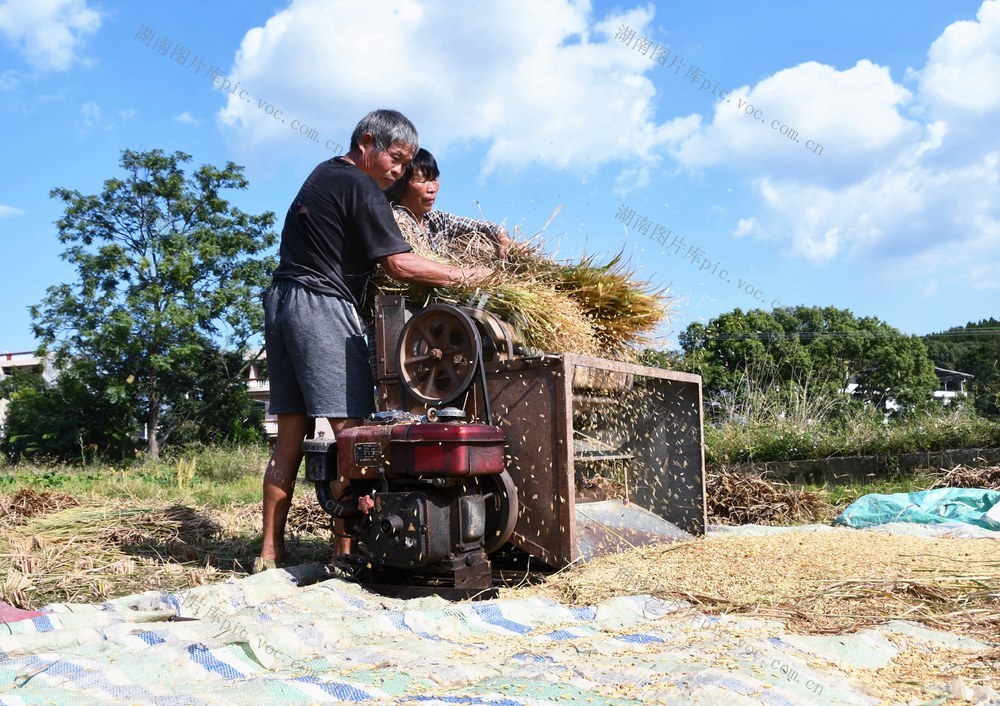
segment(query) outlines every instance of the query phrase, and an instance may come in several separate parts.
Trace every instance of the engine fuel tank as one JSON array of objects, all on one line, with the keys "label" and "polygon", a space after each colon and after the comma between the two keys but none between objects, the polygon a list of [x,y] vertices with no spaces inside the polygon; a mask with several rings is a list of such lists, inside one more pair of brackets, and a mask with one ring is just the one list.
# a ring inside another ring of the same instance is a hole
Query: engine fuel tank
[{"label": "engine fuel tank", "polygon": [[416,478],[448,478],[498,474],[504,470],[505,434],[499,427],[493,425],[436,422],[387,425],[364,425],[344,430],[337,435],[338,468],[342,477],[354,480],[374,480],[379,478],[378,468],[384,467],[387,479]]}]

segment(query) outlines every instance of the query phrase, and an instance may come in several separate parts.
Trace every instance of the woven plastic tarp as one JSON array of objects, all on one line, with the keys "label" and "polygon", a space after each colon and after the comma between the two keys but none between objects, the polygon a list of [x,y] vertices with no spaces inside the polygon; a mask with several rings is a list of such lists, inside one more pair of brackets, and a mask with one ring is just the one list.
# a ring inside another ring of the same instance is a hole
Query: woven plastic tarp
[{"label": "woven plastic tarp", "polygon": [[898,652],[900,640],[933,641],[981,655],[986,645],[898,622],[848,636],[787,635],[780,623],[732,616],[706,617],[684,605],[642,596],[612,599],[593,606],[568,606],[540,598],[450,604],[436,598],[400,601],[367,594],[354,585],[333,579],[299,588],[287,571],[269,571],[262,574],[176,593],[149,593],[93,605],[58,604],[45,608],[45,615],[0,626],[0,704],[226,704],[357,703],[534,705],[539,704],[838,704],[860,706],[879,703],[862,684],[837,671],[885,666]]},{"label": "woven plastic tarp", "polygon": [[1000,491],[962,488],[940,488],[932,490],[909,493],[887,494],[871,494],[863,496],[846,508],[835,520],[835,524],[856,528],[863,528],[894,522],[929,524],[960,522],[992,530],[1000,530]]}]

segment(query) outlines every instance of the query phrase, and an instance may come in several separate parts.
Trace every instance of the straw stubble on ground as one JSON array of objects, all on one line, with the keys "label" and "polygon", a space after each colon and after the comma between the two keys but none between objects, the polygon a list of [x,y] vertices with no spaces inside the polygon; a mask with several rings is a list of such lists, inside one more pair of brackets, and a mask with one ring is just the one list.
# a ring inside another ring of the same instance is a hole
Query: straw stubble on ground
[{"label": "straw stubble on ground", "polygon": [[[68,496],[27,490],[0,499],[0,600],[20,608],[36,608],[51,602],[93,602],[150,590],[176,591],[245,574],[259,546],[262,506],[239,504],[224,509],[194,508],[176,504],[156,505],[143,502],[90,498],[77,501]],[[310,561],[329,558],[329,520],[310,493],[300,491],[294,498],[288,524],[292,549]]]},{"label": "straw stubble on ground", "polygon": [[738,525],[749,524],[782,525],[831,520],[836,516],[837,512],[819,493],[795,488],[788,484],[768,480],[758,474],[722,469],[708,471],[706,480],[707,513],[714,523]]}]

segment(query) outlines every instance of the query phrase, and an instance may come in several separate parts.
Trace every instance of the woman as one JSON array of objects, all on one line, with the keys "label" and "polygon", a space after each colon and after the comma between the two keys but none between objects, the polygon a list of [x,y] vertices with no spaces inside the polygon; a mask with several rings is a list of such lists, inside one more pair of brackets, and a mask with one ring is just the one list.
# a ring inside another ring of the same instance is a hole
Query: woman
[{"label": "woman", "polygon": [[489,235],[497,241],[500,257],[504,256],[513,243],[505,227],[487,221],[471,219],[440,211],[434,211],[433,206],[439,189],[438,178],[440,173],[435,158],[427,150],[420,148],[400,179],[384,192],[393,206],[396,219],[404,236],[409,238],[410,234],[419,234],[425,238],[434,252],[441,252],[448,248],[448,243],[456,238],[478,232]]}]

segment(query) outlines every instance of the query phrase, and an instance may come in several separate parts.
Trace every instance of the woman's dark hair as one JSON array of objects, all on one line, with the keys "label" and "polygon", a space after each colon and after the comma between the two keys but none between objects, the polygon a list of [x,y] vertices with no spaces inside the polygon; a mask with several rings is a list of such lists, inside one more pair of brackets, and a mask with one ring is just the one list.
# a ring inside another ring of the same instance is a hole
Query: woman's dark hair
[{"label": "woman's dark hair", "polygon": [[427,149],[420,148],[400,178],[384,191],[390,203],[400,203],[408,188],[410,182],[414,174],[418,173],[427,179],[437,179],[440,172],[434,156]]}]

